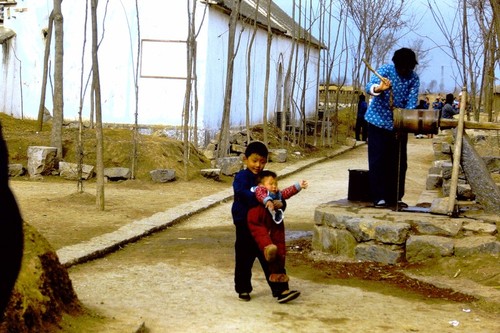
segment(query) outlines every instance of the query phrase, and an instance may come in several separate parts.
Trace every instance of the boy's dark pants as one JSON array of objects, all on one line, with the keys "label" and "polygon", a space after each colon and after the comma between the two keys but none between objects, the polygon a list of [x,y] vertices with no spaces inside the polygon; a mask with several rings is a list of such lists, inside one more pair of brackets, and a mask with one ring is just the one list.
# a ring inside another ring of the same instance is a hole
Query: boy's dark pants
[{"label": "boy's dark pants", "polygon": [[235,285],[235,291],[238,293],[249,293],[253,290],[251,282],[253,264],[256,258],[258,259],[264,272],[267,281],[272,291],[273,297],[279,296],[283,291],[288,290],[288,282],[269,282],[270,273],[269,266],[265,259],[263,254],[259,249],[254,239],[251,234],[246,221],[242,221],[239,223],[235,223],[236,230],[235,253],[235,275],[234,279]]},{"label": "boy's dark pants", "polygon": [[405,181],[407,166],[407,149],[408,133],[398,133],[377,127],[369,123],[368,131],[369,129],[368,153],[370,186],[372,193],[372,198],[374,202],[383,199],[389,204],[394,204],[404,196],[405,188]]}]

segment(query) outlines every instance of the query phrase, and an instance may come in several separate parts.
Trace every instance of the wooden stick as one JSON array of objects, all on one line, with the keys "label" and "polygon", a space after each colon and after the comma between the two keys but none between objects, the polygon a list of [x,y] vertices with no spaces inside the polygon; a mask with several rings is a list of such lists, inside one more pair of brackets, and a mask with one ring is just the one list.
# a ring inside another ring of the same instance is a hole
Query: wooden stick
[{"label": "wooden stick", "polygon": [[[474,129],[495,130],[500,130],[500,123],[486,122],[464,121],[464,128],[469,129]],[[456,119],[452,119],[443,118],[439,119],[439,127],[442,129],[453,128],[457,126],[458,124],[458,120]]]},{"label": "wooden stick", "polygon": [[448,208],[447,212],[448,216],[453,216],[455,212],[455,205],[457,193],[458,181],[459,168],[461,159],[462,143],[464,128],[465,109],[467,100],[466,95],[466,90],[465,86],[462,90],[462,96],[460,109],[458,123],[456,130],[455,144],[453,158],[452,174],[451,181],[449,199],[448,204]]},{"label": "wooden stick", "polygon": [[365,64],[367,68],[371,71],[381,80],[385,79],[382,77],[384,76],[382,76],[372,68],[368,62],[364,59],[361,60],[365,63]]}]

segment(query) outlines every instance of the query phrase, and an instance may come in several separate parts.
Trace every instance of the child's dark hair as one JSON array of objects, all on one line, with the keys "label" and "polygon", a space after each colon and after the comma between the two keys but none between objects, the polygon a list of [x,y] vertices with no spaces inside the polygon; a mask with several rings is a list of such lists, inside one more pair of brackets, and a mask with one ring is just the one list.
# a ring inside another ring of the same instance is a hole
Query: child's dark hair
[{"label": "child's dark hair", "polygon": [[264,170],[260,172],[257,177],[257,183],[261,183],[263,179],[268,177],[277,178],[277,174],[274,172],[270,170]]},{"label": "child's dark hair", "polygon": [[254,141],[250,143],[249,143],[245,151],[245,155],[248,159],[252,154],[256,154],[262,157],[263,157],[267,158],[269,153],[267,148],[265,144],[262,142],[258,141]]}]

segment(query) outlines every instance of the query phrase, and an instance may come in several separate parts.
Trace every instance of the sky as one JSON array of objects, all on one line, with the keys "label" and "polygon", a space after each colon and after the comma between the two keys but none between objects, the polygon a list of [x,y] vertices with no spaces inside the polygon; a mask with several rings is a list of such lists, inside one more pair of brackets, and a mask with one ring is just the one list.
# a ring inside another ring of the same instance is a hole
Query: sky
[{"label": "sky", "polygon": [[[426,0],[415,0],[410,2],[411,7],[408,11],[415,15],[416,20],[419,24],[415,30],[400,41],[401,47],[407,46],[417,39],[423,39],[423,48],[428,50],[426,58],[428,62],[428,67],[421,69],[420,77],[421,83],[421,88],[427,88],[432,80],[436,80],[438,89],[441,83],[444,87],[445,92],[452,92],[457,86],[456,77],[458,77],[457,72],[457,68],[453,59],[447,54],[446,49],[440,48],[439,45],[447,45],[446,40],[437,25],[430,11]],[[444,15],[449,15],[446,19],[450,23],[453,19],[456,9],[450,9],[456,7],[459,1],[437,0],[432,0],[433,5],[437,6]],[[273,1],[292,17],[292,0],[274,0]],[[497,65],[496,78],[500,78],[500,70]],[[302,3],[309,3],[309,0],[302,0]],[[313,2],[319,3],[319,0],[313,0]],[[312,33],[318,38],[318,34]],[[408,44],[405,46],[405,39]],[[497,79],[496,84],[500,84]]]}]

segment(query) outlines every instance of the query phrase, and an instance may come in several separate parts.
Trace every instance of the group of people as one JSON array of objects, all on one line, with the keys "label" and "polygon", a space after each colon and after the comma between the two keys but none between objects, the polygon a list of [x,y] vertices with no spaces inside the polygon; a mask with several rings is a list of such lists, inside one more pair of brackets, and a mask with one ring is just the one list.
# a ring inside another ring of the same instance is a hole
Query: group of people
[{"label": "group of people", "polygon": [[[235,257],[235,290],[241,300],[249,301],[252,290],[251,278],[253,264],[256,258],[259,260],[273,295],[282,304],[299,297],[300,292],[289,289],[288,278],[285,267],[285,252],[284,226],[282,220],[286,204],[285,199],[308,187],[306,180],[295,184],[279,193],[276,174],[263,169],[267,163],[268,149],[263,143],[255,141],[247,146],[244,158],[246,168],[236,174],[233,184],[234,198],[232,209],[233,222],[236,228]],[[394,53],[392,63],[381,66],[377,71],[380,76],[374,74],[366,86],[366,92],[373,97],[371,103],[367,105],[364,94],[360,95],[358,107],[358,118],[360,122],[356,124],[356,140],[368,141],[368,157],[370,186],[374,207],[394,207],[398,210],[409,206],[402,201],[405,191],[405,182],[407,166],[407,149],[408,133],[394,129],[392,108],[414,109],[418,107],[419,78],[414,69],[418,63],[414,52],[407,48],[401,48]]]},{"label": "group of people", "polygon": [[285,240],[285,228],[283,220],[287,199],[308,187],[308,181],[302,180],[282,190],[278,188],[277,174],[268,170],[264,170],[268,157],[269,152],[265,144],[259,141],[255,141],[248,144],[243,158],[246,168],[236,174],[233,182],[234,200],[232,207],[232,216],[236,231],[235,252],[235,272],[234,276],[235,290],[240,300],[245,301],[251,301],[250,293],[253,289],[251,281],[253,264],[256,258],[259,260],[272,293],[279,303],[286,303],[300,296],[300,291],[289,289],[289,278],[286,273],[285,264],[286,251]]}]

